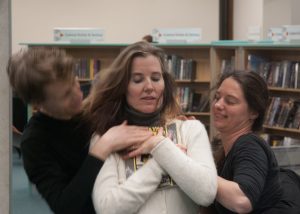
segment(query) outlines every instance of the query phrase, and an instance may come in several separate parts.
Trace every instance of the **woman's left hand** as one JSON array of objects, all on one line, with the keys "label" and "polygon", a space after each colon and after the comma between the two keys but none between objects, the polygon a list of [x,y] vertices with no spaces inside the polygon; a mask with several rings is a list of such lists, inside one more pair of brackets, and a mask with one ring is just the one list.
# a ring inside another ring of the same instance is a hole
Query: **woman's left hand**
[{"label": "woman's left hand", "polygon": [[155,135],[149,138],[148,140],[141,144],[137,146],[130,147],[128,153],[123,155],[123,159],[127,159],[143,154],[149,154],[156,145],[165,139],[165,138],[163,135],[163,128],[160,128],[157,135]]}]

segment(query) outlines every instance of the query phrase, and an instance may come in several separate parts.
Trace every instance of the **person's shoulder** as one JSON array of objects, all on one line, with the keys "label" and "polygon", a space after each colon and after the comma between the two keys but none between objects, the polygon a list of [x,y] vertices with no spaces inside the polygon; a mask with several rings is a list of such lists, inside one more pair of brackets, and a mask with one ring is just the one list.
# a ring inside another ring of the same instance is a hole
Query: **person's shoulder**
[{"label": "person's shoulder", "polygon": [[263,139],[257,135],[252,133],[248,133],[250,134],[246,134],[239,137],[236,141],[233,148],[236,150],[241,150],[239,151],[245,150],[249,152],[250,151],[257,153],[263,153],[268,154],[269,157],[270,151],[271,149]]},{"label": "person's shoulder", "polygon": [[263,141],[263,139],[262,139],[258,136],[254,134],[250,133],[246,133],[248,134],[244,134],[238,137],[236,140],[237,143],[253,142],[258,142],[262,143]]},{"label": "person's shoulder", "polygon": [[27,138],[32,136],[33,135],[38,135],[38,133],[42,133],[41,134],[46,131],[46,128],[43,123],[38,116],[33,116],[28,122],[25,127],[23,133],[23,138]]},{"label": "person's shoulder", "polygon": [[248,134],[243,135],[239,137],[236,141],[239,145],[242,145],[252,143],[249,145],[256,145],[262,147],[268,147],[268,146],[264,139],[263,139],[259,136],[256,134],[252,133],[248,133]]},{"label": "person's shoulder", "polygon": [[47,118],[42,114],[38,113],[35,113],[30,119],[26,125],[22,134],[21,143],[21,147],[40,147],[47,142],[47,139],[49,139],[49,133],[51,133],[51,127],[49,126],[49,122]]},{"label": "person's shoulder", "polygon": [[206,127],[204,125],[200,120],[196,119],[187,119],[189,120],[181,121],[182,125],[183,126],[191,128],[197,128],[202,129]]}]

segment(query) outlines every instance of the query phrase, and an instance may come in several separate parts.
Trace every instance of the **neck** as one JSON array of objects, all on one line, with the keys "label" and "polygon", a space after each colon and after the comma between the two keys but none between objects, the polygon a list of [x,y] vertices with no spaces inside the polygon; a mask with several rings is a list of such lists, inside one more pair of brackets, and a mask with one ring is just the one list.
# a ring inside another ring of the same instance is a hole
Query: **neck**
[{"label": "neck", "polygon": [[158,126],[160,123],[160,109],[152,113],[143,113],[138,111],[127,105],[126,105],[125,109],[125,113],[126,117],[125,117],[130,125],[150,126]]},{"label": "neck", "polygon": [[43,108],[40,108],[39,111],[44,114],[55,119],[62,120],[69,120],[73,117],[72,116],[66,115],[58,115],[52,114],[52,113],[48,111]]},{"label": "neck", "polygon": [[220,133],[220,135],[224,149],[225,155],[226,157],[227,155],[238,138],[241,136],[252,132],[250,128],[245,128],[234,132],[226,133]]}]

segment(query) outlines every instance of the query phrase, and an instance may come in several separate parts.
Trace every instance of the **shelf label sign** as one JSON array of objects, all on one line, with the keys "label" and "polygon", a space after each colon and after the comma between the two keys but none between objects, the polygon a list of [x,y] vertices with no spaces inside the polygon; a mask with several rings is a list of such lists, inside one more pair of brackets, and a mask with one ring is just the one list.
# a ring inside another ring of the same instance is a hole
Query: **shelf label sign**
[{"label": "shelf label sign", "polygon": [[104,30],[99,28],[54,28],[54,41],[57,42],[67,42],[67,41],[72,43],[85,42],[89,43],[103,41],[104,39]]},{"label": "shelf label sign", "polygon": [[299,42],[300,40],[300,25],[284,25],[283,28],[283,41],[286,41],[291,42],[295,41]]},{"label": "shelf label sign", "polygon": [[156,28],[152,30],[152,33],[153,41],[159,43],[192,43],[199,42],[202,38],[202,29],[200,28]]},{"label": "shelf label sign", "polygon": [[283,39],[283,28],[281,27],[270,27],[268,31],[268,34],[267,35],[269,40],[276,41],[282,41]]}]

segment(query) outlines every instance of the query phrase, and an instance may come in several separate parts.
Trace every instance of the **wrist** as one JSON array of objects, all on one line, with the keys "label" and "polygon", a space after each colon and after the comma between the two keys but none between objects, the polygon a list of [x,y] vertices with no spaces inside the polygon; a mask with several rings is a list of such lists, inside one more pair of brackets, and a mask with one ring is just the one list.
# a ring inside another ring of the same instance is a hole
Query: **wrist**
[{"label": "wrist", "polygon": [[101,140],[95,144],[89,151],[89,154],[95,157],[104,161],[107,157],[111,154],[112,150],[109,144],[107,143],[101,143]]},{"label": "wrist", "polygon": [[154,151],[158,146],[159,145],[165,140],[165,137],[163,137],[159,138],[157,141],[153,141],[152,144],[150,151],[151,154],[153,150]]}]

